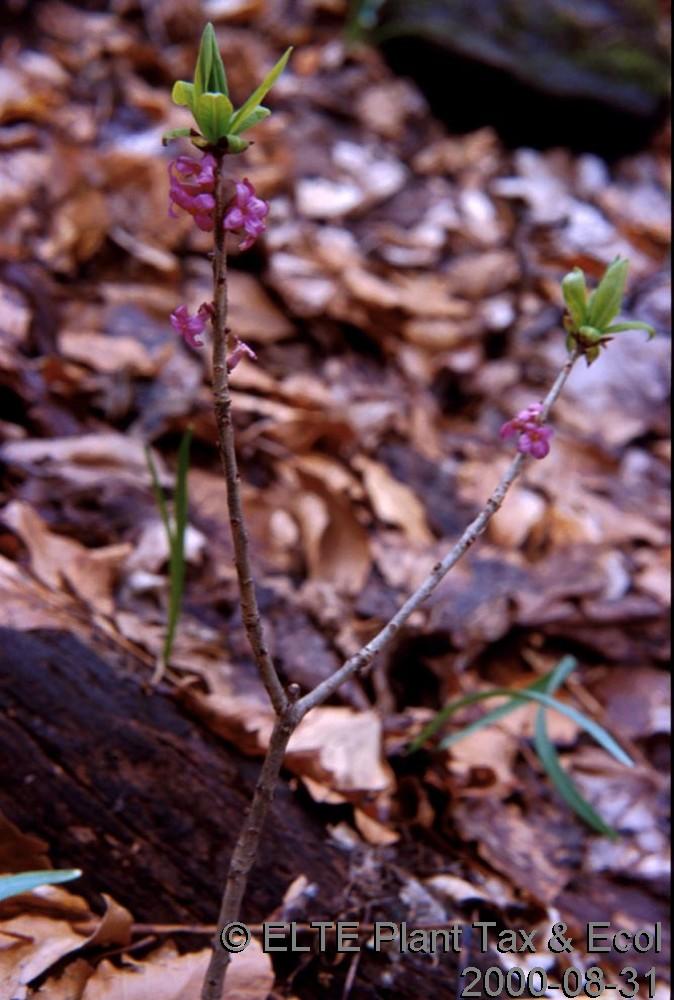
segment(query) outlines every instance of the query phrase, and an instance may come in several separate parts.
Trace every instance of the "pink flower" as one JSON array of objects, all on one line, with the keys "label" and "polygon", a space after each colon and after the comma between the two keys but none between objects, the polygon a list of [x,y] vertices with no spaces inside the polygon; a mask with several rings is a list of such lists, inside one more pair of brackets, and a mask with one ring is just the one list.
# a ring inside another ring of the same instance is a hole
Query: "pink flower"
[{"label": "pink flower", "polygon": [[528,453],[538,459],[543,459],[550,451],[550,439],[553,433],[552,429],[541,424],[540,417],[543,408],[541,403],[533,403],[523,410],[514,418],[503,424],[500,430],[500,436],[504,439],[519,433],[518,450],[522,453]]},{"label": "pink flower", "polygon": [[196,224],[202,231],[212,231],[215,206],[214,190],[215,186],[215,170],[216,162],[213,156],[206,154],[200,161],[183,154],[169,163],[170,195],[169,215],[176,217],[172,206],[177,205],[193,216]]},{"label": "pink flower", "polygon": [[531,424],[520,436],[518,442],[518,451],[522,453],[528,453],[539,460],[543,458],[550,452],[550,439],[553,434],[552,428],[539,425]]},{"label": "pink flower", "polygon": [[246,234],[239,247],[242,251],[248,249],[265,230],[266,226],[265,220],[269,210],[268,203],[257,197],[253,186],[245,177],[242,182],[236,182],[236,193],[224,217],[224,228],[229,231],[242,231]]},{"label": "pink flower", "polygon": [[231,373],[236,366],[243,357],[246,356],[253,360],[257,360],[257,356],[253,350],[246,344],[237,338],[234,348],[227,359],[227,363],[228,371]]},{"label": "pink flower", "polygon": [[171,325],[184,339],[189,346],[195,348],[203,346],[203,341],[196,338],[204,332],[206,325],[213,313],[213,308],[210,304],[204,303],[199,308],[197,314],[190,316],[186,305],[179,306],[170,316]]}]

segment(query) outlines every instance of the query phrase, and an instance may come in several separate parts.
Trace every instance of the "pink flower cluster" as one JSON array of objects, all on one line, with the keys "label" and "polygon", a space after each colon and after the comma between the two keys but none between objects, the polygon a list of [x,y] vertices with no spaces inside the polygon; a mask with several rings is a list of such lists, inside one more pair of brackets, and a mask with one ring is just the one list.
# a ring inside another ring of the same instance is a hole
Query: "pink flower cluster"
[{"label": "pink flower cluster", "polygon": [[194,316],[190,316],[186,305],[179,306],[170,316],[171,325],[183,338],[190,347],[195,348],[204,346],[203,341],[196,338],[204,332],[207,323],[213,315],[213,308],[211,304],[203,303]]},{"label": "pink flower cluster", "polygon": [[196,224],[202,231],[212,231],[215,206],[214,190],[215,186],[215,170],[216,162],[213,156],[206,154],[200,161],[185,155],[178,157],[169,164],[169,179],[170,183],[169,196],[170,201],[169,214],[176,218],[173,206],[178,206],[193,216]]},{"label": "pink flower cluster", "polygon": [[[180,207],[191,215],[200,229],[209,232],[213,230],[215,206],[215,176],[216,160],[211,154],[205,154],[200,161],[186,155],[179,156],[169,164],[169,214],[175,218],[174,205]],[[238,249],[247,250],[265,230],[269,204],[257,197],[253,186],[246,178],[235,183],[235,195],[228,205],[224,219],[224,230],[241,233],[243,238]]]},{"label": "pink flower cluster", "polygon": [[242,182],[235,182],[236,194],[227,211],[224,218],[224,228],[229,231],[242,231],[246,234],[238,249],[247,250],[265,230],[266,226],[265,220],[269,210],[269,204],[256,196],[253,186],[245,177]]},{"label": "pink flower cluster", "polygon": [[[195,315],[190,316],[186,305],[182,305],[176,308],[170,316],[171,325],[183,338],[190,347],[195,348],[204,346],[203,341],[197,338],[203,333],[209,320],[211,320],[214,312],[212,304],[203,302]],[[232,372],[243,357],[249,357],[252,361],[257,359],[255,352],[244,342],[236,338],[234,346],[227,359],[228,372]]]},{"label": "pink flower cluster", "polygon": [[540,421],[540,415],[543,408],[541,403],[533,403],[523,410],[514,418],[503,424],[500,430],[500,434],[503,439],[510,437],[515,434],[519,435],[517,448],[520,453],[528,453],[539,460],[543,458],[550,452],[550,440],[553,434],[552,428],[544,426]]}]

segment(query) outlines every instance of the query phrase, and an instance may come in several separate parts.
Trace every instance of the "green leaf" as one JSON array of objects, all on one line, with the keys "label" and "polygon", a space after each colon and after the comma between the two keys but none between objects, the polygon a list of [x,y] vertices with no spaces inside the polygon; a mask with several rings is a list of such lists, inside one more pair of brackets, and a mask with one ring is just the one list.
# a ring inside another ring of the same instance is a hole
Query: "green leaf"
[{"label": "green leaf", "polygon": [[[614,839],[618,836],[617,832],[607,825],[590,804],[581,794],[574,783],[561,766],[556,750],[548,736],[545,717],[546,711],[542,706],[536,714],[534,744],[539,757],[550,779],[560,795],[567,803],[587,824],[598,832]],[[552,696],[578,664],[573,657],[564,657],[546,679],[546,693]]]},{"label": "green leaf", "polygon": [[32,871],[0,876],[0,901],[32,890],[41,886],[66,882],[80,877],[83,872],[79,869],[71,869],[69,870],[52,870]]},{"label": "green leaf", "polygon": [[588,325],[602,331],[607,327],[619,312],[621,308],[629,264],[627,259],[616,258],[608,267],[598,286],[589,298],[587,313]]},{"label": "green leaf", "polygon": [[202,132],[211,142],[215,143],[227,133],[233,109],[232,103],[226,95],[208,92],[200,95],[197,99],[193,110],[194,116]]},{"label": "green leaf", "polygon": [[154,495],[167,536],[168,542],[170,547],[172,543],[172,531],[167,507],[154,460],[149,447],[145,445],[145,455],[151,477]]},{"label": "green leaf", "polygon": [[169,563],[170,586],[167,628],[163,650],[164,664],[169,663],[177,626],[181,613],[185,574],[185,558],[184,545],[188,513],[188,489],[187,482],[192,431],[188,429],[184,433],[179,447],[174,506],[174,529],[169,535],[170,558]]},{"label": "green leaf", "polygon": [[211,69],[213,58],[213,51],[214,29],[210,22],[206,24],[202,33],[194,74],[194,84],[195,98],[198,99],[205,92],[209,90],[209,84],[211,73]]},{"label": "green leaf", "polygon": [[178,128],[169,130],[162,135],[162,144],[165,145],[170,141],[177,138],[186,137],[190,137],[193,131],[189,128]]},{"label": "green leaf", "polygon": [[176,81],[173,86],[172,91],[171,98],[174,103],[180,106],[186,106],[192,109],[195,98],[195,89],[193,84],[185,81]]},{"label": "green leaf", "polygon": [[[489,712],[479,719],[446,738],[442,746],[447,748],[467,736],[488,726],[514,711],[522,707],[521,702],[511,698],[508,702]],[[449,717],[466,704],[465,698],[461,698],[446,706],[436,716],[421,732],[409,747],[409,752],[414,752],[441,728]],[[552,671],[521,689],[528,691],[545,691],[546,685],[553,672]]]},{"label": "green leaf", "polygon": [[562,291],[566,306],[576,329],[587,323],[587,290],[584,272],[576,266],[571,272],[566,275],[562,281]]},{"label": "green leaf", "polygon": [[225,68],[219,49],[215,32],[210,21],[205,28],[205,32],[208,31],[211,38],[212,52],[211,75],[209,82],[208,90],[229,96],[228,86]]},{"label": "green leaf", "polygon": [[269,109],[259,105],[247,117],[238,124],[234,130],[234,134],[240,135],[245,131],[253,127],[260,122],[268,117],[272,113]]},{"label": "green leaf", "polygon": [[633,330],[643,330],[647,331],[649,340],[656,336],[656,332],[653,326],[644,322],[636,321],[627,321],[614,324],[604,330],[604,334],[610,334]]},{"label": "green leaf", "polygon": [[[516,691],[506,688],[495,688],[485,692],[478,692],[467,696],[454,703],[455,712],[459,707],[495,697],[502,697],[524,701],[533,701],[551,708],[572,719],[576,724],[590,735],[617,760],[627,766],[633,766],[632,760],[610,735],[597,723],[570,706],[543,693],[524,689]],[[443,748],[448,744],[444,740],[439,746]]]},{"label": "green leaf", "polygon": [[292,47],[289,47],[260,85],[250,96],[236,113],[232,119],[230,131],[235,133],[240,123],[245,121],[248,116],[254,111],[274,84],[284,69],[292,51]]},{"label": "green leaf", "polygon": [[207,92],[221,93],[228,97],[227,81],[223,62],[220,54],[214,29],[212,23],[208,22],[203,30],[195,69],[194,80],[195,93],[197,98]]}]

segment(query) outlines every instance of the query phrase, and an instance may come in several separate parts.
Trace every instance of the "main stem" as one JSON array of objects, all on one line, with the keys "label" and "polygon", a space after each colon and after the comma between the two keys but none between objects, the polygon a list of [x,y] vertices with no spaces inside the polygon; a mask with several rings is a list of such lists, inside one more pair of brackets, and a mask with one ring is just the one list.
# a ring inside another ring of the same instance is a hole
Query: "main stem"
[{"label": "main stem", "polygon": [[296,726],[297,722],[293,707],[289,706],[288,710],[276,721],[256,787],[252,803],[236,843],[230,862],[226,885],[221,904],[218,920],[218,927],[212,943],[213,949],[202,989],[201,1000],[222,1000],[226,975],[231,956],[221,943],[220,934],[225,927],[232,922],[238,921],[250,871],[254,865],[265,820],[275,792],[289,739]]},{"label": "main stem", "polygon": [[214,222],[215,231],[213,265],[214,294],[213,339],[213,395],[219,450],[226,481],[228,508],[244,627],[259,671],[277,716],[282,716],[288,703],[265,641],[250,562],[248,537],[242,507],[240,483],[236,454],[227,361],[227,345],[228,339],[227,314],[228,310],[226,236],[223,223],[227,201],[226,192],[227,181],[223,171],[223,155],[217,159],[216,178],[216,204]]}]

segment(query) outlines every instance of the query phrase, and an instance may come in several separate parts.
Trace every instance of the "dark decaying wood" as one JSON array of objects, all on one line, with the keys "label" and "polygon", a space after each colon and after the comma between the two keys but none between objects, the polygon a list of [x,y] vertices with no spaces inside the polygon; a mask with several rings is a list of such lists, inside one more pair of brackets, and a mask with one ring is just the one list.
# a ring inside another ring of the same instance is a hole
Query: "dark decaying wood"
[{"label": "dark decaying wood", "polygon": [[[56,631],[19,632],[0,628],[0,811],[25,833],[36,834],[48,843],[51,862],[57,867],[79,866],[85,872],[75,887],[101,911],[99,892],[107,892],[130,909],[137,922],[175,923],[214,922],[227,857],[253,789],[260,762],[244,758],[229,745],[204,731],[162,692],[147,693],[140,675],[113,666],[73,635]],[[350,857],[333,846],[316,817],[281,782],[276,795],[245,905],[244,919],[261,922],[276,910],[289,883],[301,873],[319,887],[307,918],[358,920],[362,895],[349,867]],[[376,955],[364,950],[351,996],[414,998],[431,989],[434,996],[451,998],[456,992],[456,955],[443,955],[437,965],[427,956]],[[340,997],[352,955],[336,956],[333,952],[322,957],[321,995]],[[294,971],[306,997],[316,995],[315,974],[309,972],[306,953],[293,961],[291,956],[277,956],[277,974]],[[408,918],[393,886],[390,894],[377,908],[390,921]]]},{"label": "dark decaying wood", "polygon": [[[0,809],[24,832],[37,834],[47,841],[54,866],[78,866],[86,872],[77,889],[107,891],[130,909],[139,922],[215,921],[224,865],[251,793],[259,765],[197,727],[167,696],[145,692],[138,678],[120,673],[72,635],[56,632],[23,633],[2,629],[0,633],[0,761]],[[248,904],[247,917],[258,920],[273,912],[293,878],[302,873],[318,883],[326,900],[333,902],[345,884],[345,860],[326,840],[322,828],[300,809],[289,790],[281,786],[264,839],[260,860]]]}]

